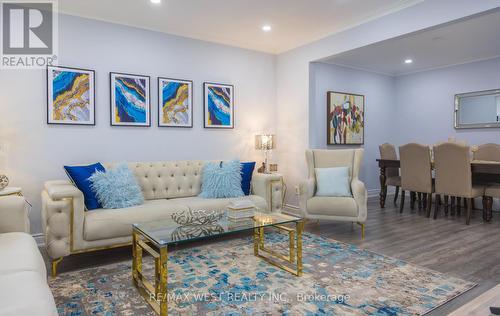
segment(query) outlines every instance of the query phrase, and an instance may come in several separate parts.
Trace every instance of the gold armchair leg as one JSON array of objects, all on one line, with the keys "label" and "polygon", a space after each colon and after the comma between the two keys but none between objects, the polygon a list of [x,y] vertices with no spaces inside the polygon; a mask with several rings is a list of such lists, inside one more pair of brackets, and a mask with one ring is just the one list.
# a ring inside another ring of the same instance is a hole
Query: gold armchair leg
[{"label": "gold armchair leg", "polygon": [[361,227],[362,234],[362,238],[364,241],[365,235],[365,224],[363,223],[358,223],[360,222],[356,223]]},{"label": "gold armchair leg", "polygon": [[51,262],[51,275],[53,278],[57,276],[57,266],[63,259],[63,257],[61,257],[56,259]]}]

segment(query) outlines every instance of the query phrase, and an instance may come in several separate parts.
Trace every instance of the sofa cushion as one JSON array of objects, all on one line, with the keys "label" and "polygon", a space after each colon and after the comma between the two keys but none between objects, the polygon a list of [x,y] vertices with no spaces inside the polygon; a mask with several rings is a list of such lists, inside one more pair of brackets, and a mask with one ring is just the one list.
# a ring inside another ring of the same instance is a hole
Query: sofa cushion
[{"label": "sofa cushion", "polygon": [[241,165],[241,177],[242,175],[241,187],[245,195],[249,195],[250,194],[251,184],[252,177],[256,162],[242,162]]},{"label": "sofa cushion", "polygon": [[[23,271],[7,274],[0,274],[0,316],[29,316],[33,315],[40,316],[57,316],[58,314],[52,294],[46,282],[45,277],[40,276],[38,272],[32,271]],[[2,255],[2,259],[9,256],[6,256]]]},{"label": "sofa cushion", "polygon": [[92,212],[86,212],[84,222],[84,239],[88,241],[120,237],[131,236],[132,232],[132,224],[148,222],[165,219],[170,219],[171,213],[182,211],[188,211],[188,207],[182,204],[177,203],[173,200],[159,199],[161,200],[150,200],[141,205],[120,209],[99,209]]},{"label": "sofa cushion", "polygon": [[176,212],[192,210],[224,210],[229,203],[242,199],[250,199],[261,211],[266,211],[267,204],[264,198],[254,195],[250,195],[245,197],[237,198],[207,199],[200,197],[192,197],[171,199],[147,200],[143,205],[120,209],[100,209],[90,212],[85,212],[84,229],[84,240],[91,241],[121,237],[129,237],[132,233],[132,224],[137,223],[142,223],[166,219],[171,219],[171,215]]},{"label": "sofa cushion", "polygon": [[32,236],[26,233],[17,232],[0,234],[0,252],[1,256],[0,265],[0,275],[28,271],[32,271],[38,274],[42,278],[46,278],[46,267],[35,240]]},{"label": "sofa cushion", "polygon": [[[128,163],[129,168],[132,170],[142,191],[143,195],[146,200],[161,199],[165,199],[181,197],[197,196],[200,192],[201,188],[201,170],[205,161],[168,161],[164,162],[136,162]],[[105,164],[106,168],[115,166],[117,164]]]},{"label": "sofa cushion", "polygon": [[105,171],[105,169],[100,163],[96,163],[91,165],[85,166],[64,166],[65,171],[70,179],[78,188],[82,192],[84,196],[85,204],[87,210],[91,210],[96,209],[101,207],[101,206],[95,194],[90,187],[91,183],[88,179],[94,172],[99,171]]},{"label": "sofa cushion", "polygon": [[255,205],[263,211],[266,211],[267,207],[267,204],[264,198],[256,195],[250,195],[245,197],[235,198],[227,198],[211,199],[207,199],[200,197],[196,197],[180,198],[171,200],[179,204],[184,205],[188,207],[192,210],[201,210],[199,209],[208,210],[223,210],[227,207],[229,203],[240,200],[244,199],[248,199],[252,201]]},{"label": "sofa cushion", "polygon": [[316,196],[344,197],[352,197],[350,186],[349,167],[333,167],[331,168],[315,168],[316,179],[317,185]]},{"label": "sofa cushion", "polygon": [[144,200],[141,190],[134,175],[126,164],[120,164],[113,168],[106,169],[106,172],[96,171],[89,179],[91,183],[91,188],[95,193],[99,201],[103,208],[110,209],[124,208],[143,204]]},{"label": "sofa cushion", "polygon": [[308,213],[316,215],[324,215],[331,216],[334,212],[335,216],[358,217],[358,210],[357,205],[355,201],[352,197],[320,197],[316,196],[307,200],[307,209]]},{"label": "sofa cushion", "polygon": [[242,167],[238,159],[226,162],[210,162],[204,165],[202,173],[202,185],[200,197],[209,198],[220,198],[241,197],[245,195],[243,192],[241,184],[242,182],[242,178],[241,171]]}]

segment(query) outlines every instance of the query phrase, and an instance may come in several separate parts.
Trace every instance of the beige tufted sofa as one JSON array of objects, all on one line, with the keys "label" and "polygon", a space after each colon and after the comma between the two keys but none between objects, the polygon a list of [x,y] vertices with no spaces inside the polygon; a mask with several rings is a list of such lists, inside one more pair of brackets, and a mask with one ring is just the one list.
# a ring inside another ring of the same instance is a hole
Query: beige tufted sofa
[{"label": "beige tufted sofa", "polygon": [[[172,213],[192,209],[221,210],[234,199],[206,199],[198,197],[201,190],[201,174],[204,161],[172,161],[168,162],[147,162],[129,163],[129,167],[133,171],[142,190],[146,202],[142,205],[123,209],[99,209],[85,212],[83,194],[70,182],[66,180],[47,181],[42,192],[42,217],[47,251],[52,260],[52,275],[56,274],[57,264],[66,256],[73,254],[117,247],[128,245],[131,241],[132,224],[165,219],[169,219]],[[242,198],[252,200],[257,207],[274,212],[280,212],[282,207],[283,184],[280,176],[269,174],[262,174],[254,173],[252,180],[252,194]],[[105,167],[112,167],[113,164],[105,164]]]}]

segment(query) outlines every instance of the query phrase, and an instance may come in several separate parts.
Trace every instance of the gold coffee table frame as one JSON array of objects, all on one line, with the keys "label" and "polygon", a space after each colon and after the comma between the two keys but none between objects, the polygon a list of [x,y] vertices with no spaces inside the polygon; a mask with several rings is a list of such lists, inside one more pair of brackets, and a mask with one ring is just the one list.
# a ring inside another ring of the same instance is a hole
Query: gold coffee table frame
[{"label": "gold coffee table frame", "polygon": [[[163,316],[168,315],[168,268],[168,258],[167,245],[161,245],[156,242],[134,226],[133,229],[133,258],[132,273],[134,285],[138,288],[139,292],[158,315]],[[290,223],[295,223],[295,228],[290,228],[281,224],[271,225],[259,227],[255,227],[253,233],[254,251],[254,255],[261,258],[267,262],[288,272],[296,276],[301,276],[303,272],[302,259],[302,235],[304,224],[304,220],[300,219]],[[281,254],[274,250],[270,249],[265,246],[265,227],[272,227],[277,228],[280,232],[288,234],[289,238],[289,251],[288,255]],[[142,265],[143,254],[144,250],[154,258],[155,265],[154,278],[154,283],[146,279],[143,274]],[[261,252],[267,254],[267,256],[262,255]],[[283,264],[284,261],[289,264]]]}]

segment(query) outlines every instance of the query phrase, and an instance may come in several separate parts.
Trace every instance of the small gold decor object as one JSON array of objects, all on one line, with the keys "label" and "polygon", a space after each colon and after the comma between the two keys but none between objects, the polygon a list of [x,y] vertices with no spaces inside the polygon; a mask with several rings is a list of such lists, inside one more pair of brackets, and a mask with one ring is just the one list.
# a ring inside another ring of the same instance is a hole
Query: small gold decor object
[{"label": "small gold decor object", "polygon": [[254,220],[260,225],[268,225],[273,223],[273,218],[268,216],[257,215],[259,216],[254,216]]}]

